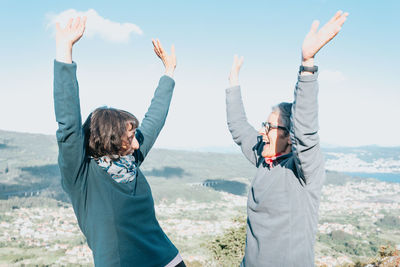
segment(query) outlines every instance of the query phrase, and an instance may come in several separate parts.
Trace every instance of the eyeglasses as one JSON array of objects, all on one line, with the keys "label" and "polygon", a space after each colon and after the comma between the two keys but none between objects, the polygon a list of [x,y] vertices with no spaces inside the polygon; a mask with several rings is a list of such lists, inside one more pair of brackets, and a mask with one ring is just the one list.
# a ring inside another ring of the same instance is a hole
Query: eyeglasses
[{"label": "eyeglasses", "polygon": [[262,122],[262,128],[264,128],[266,133],[266,134],[272,129],[281,129],[287,132],[289,132],[289,130],[285,127],[277,125],[274,125],[269,122]]},{"label": "eyeglasses", "polygon": [[135,135],[136,132],[134,131],[132,135],[128,137],[127,138],[127,139],[129,143],[130,144],[131,144],[133,139],[134,139]]}]

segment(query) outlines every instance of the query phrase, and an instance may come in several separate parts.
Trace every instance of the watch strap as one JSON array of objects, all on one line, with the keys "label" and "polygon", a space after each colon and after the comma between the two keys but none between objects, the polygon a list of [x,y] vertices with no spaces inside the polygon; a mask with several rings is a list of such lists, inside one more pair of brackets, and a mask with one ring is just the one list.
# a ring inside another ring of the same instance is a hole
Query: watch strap
[{"label": "watch strap", "polygon": [[318,71],[318,66],[315,66],[315,65],[312,67],[305,66],[301,65],[299,71],[300,73],[306,71],[306,72],[310,72],[314,73]]}]

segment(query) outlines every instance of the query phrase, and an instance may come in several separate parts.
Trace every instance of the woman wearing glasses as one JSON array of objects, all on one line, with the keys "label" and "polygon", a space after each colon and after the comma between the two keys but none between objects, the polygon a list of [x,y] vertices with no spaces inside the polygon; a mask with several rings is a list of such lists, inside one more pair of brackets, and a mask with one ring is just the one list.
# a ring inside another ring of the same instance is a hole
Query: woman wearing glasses
[{"label": "woman wearing glasses", "polygon": [[305,37],[302,48],[302,61],[296,86],[293,103],[282,103],[273,108],[271,113],[258,132],[248,123],[242,102],[238,76],[243,60],[235,56],[229,79],[231,87],[226,90],[227,118],[229,129],[235,142],[241,147],[242,151],[249,161],[257,167],[257,173],[252,181],[247,204],[247,229],[245,255],[241,266],[314,266],[314,247],[318,218],[318,212],[321,190],[325,175],[323,158],[319,144],[318,129],[318,106],[317,102],[318,88],[317,78],[319,69],[314,65],[314,55],[339,32],[348,15],[339,11],[328,23],[318,30],[319,22],[315,21],[312,25],[310,31]]}]

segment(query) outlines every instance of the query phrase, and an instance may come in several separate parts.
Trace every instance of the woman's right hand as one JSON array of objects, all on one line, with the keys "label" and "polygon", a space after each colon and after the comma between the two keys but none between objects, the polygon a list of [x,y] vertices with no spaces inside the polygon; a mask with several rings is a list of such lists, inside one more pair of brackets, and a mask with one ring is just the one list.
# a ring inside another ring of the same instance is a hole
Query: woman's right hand
[{"label": "woman's right hand", "polygon": [[319,25],[319,21],[314,21],[309,32],[306,36],[303,42],[302,47],[302,61],[303,66],[308,66],[312,67],[314,64],[313,59],[316,54],[319,50],[329,42],[338,34],[347,18],[349,14],[347,12],[337,11],[335,15],[322,27],[318,29]]},{"label": "woman's right hand", "polygon": [[174,71],[176,67],[176,61],[175,48],[173,44],[171,47],[171,55],[168,55],[163,48],[159,40],[157,38],[156,40],[152,39],[152,41],[156,55],[161,59],[165,67],[165,75],[172,77],[173,77]]},{"label": "woman's right hand", "polygon": [[61,28],[60,23],[56,23],[56,60],[60,62],[67,63],[72,63],[72,47],[82,36],[84,32],[86,23],[87,17],[78,17],[75,19],[71,18],[65,28]]}]

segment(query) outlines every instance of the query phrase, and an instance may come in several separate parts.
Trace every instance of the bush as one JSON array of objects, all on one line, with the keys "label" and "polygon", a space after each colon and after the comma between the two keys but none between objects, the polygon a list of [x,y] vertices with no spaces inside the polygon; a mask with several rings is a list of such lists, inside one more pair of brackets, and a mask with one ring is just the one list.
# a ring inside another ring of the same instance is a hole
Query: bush
[{"label": "bush", "polygon": [[239,266],[242,259],[244,255],[244,251],[246,239],[246,219],[243,217],[233,219],[235,220],[233,221],[240,224],[240,228],[234,227],[227,229],[223,235],[218,236],[213,240],[209,246],[213,256],[216,259],[220,266]]},{"label": "bush", "polygon": [[400,220],[397,216],[389,215],[385,215],[383,218],[379,219],[376,223],[377,226],[384,228],[384,227],[391,228],[399,228],[400,226]]}]

